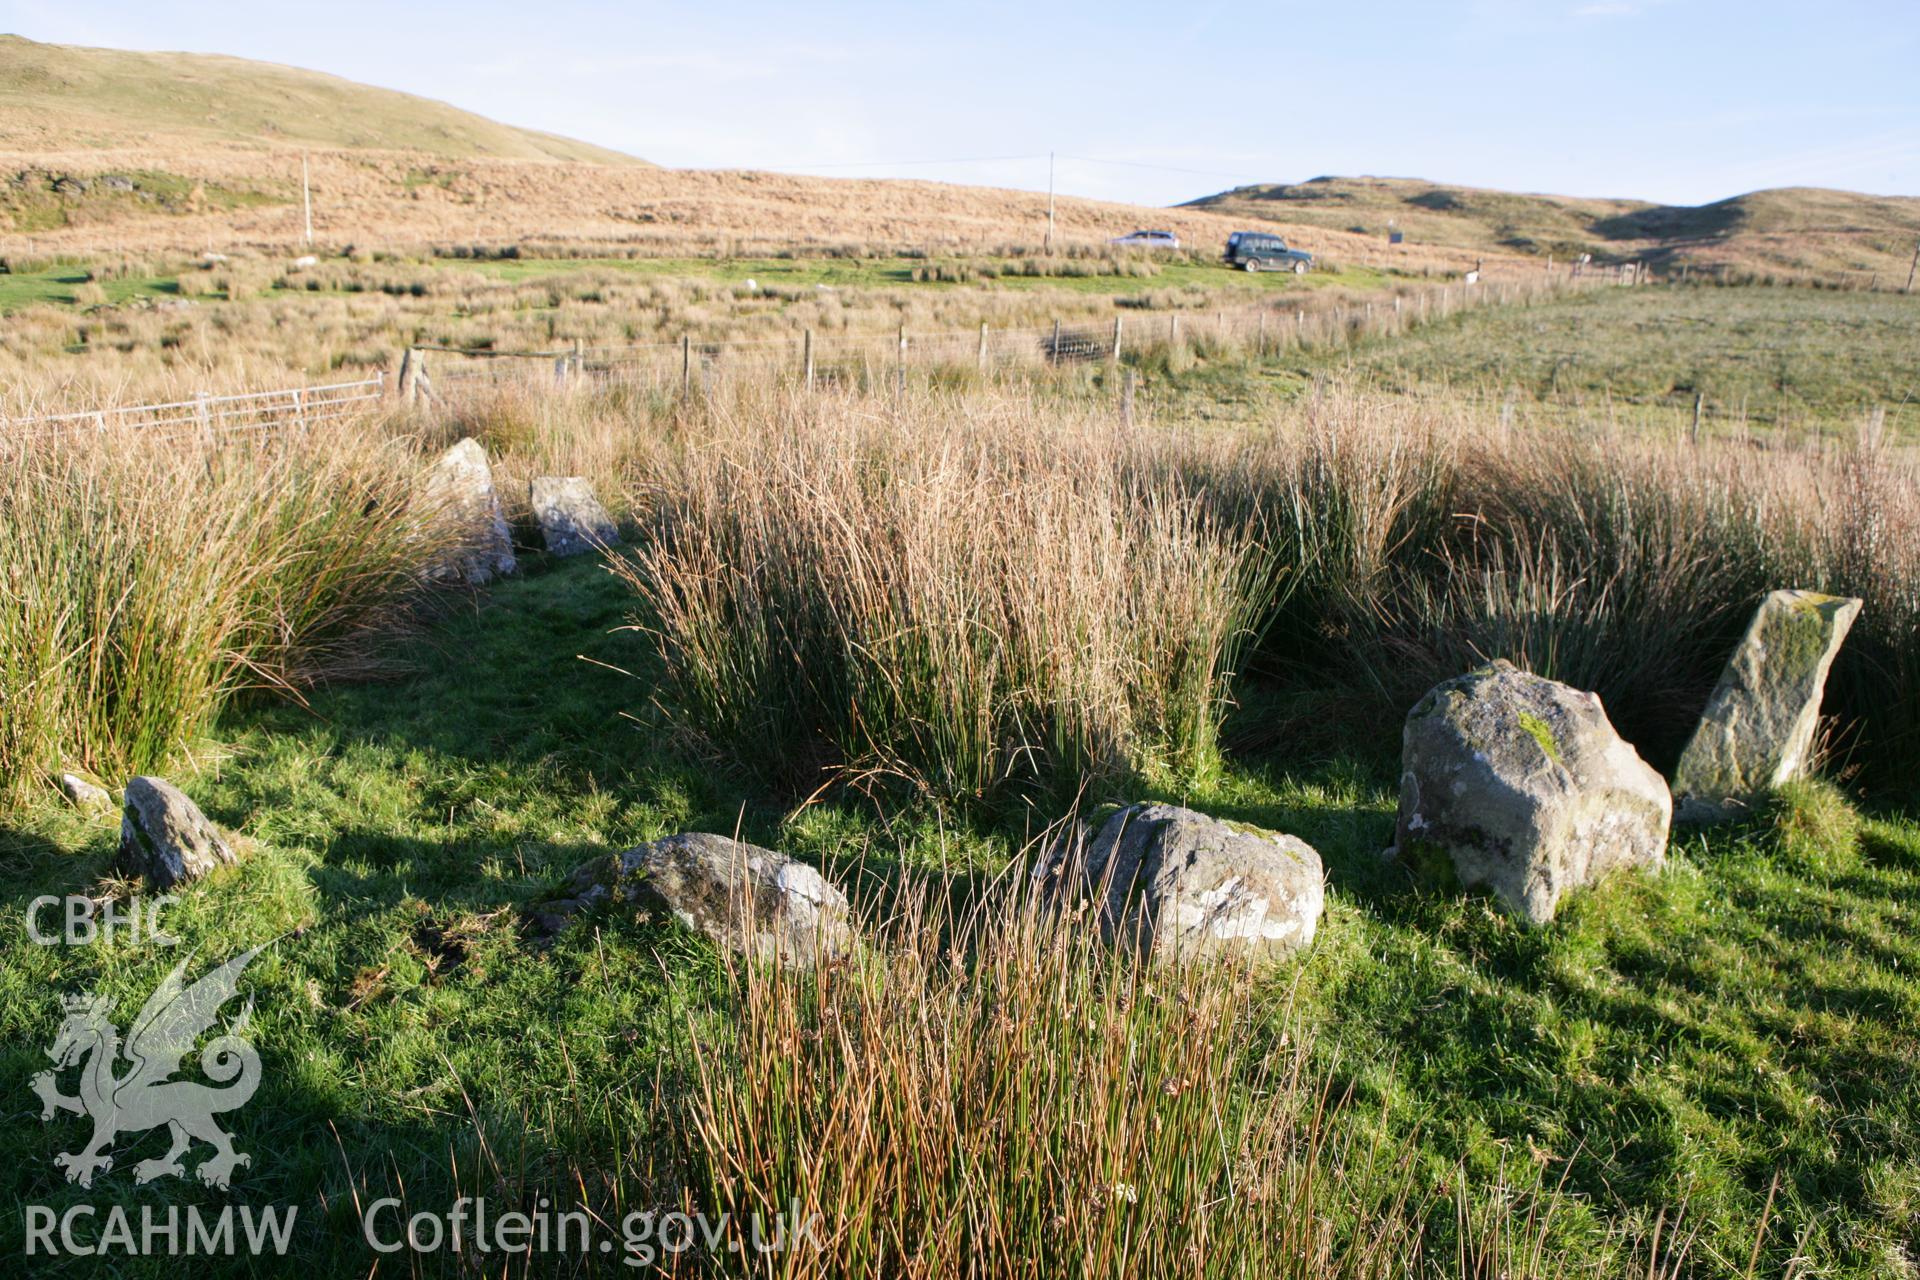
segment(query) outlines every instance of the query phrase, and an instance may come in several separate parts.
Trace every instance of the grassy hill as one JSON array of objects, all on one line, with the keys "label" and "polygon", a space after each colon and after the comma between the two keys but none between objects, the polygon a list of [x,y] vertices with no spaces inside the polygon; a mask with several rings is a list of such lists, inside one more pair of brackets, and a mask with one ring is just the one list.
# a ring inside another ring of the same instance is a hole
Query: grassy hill
[{"label": "grassy hill", "polygon": [[1321,177],[1302,183],[1246,186],[1190,202],[1193,207],[1250,219],[1308,225],[1383,237],[1399,229],[1412,244],[1566,257],[1587,252],[1602,260],[1646,259],[1662,265],[1829,276],[1860,272],[1902,279],[1920,232],[1920,198],[1871,195],[1813,188],[1768,189],[1698,206],[1672,206],[1643,201],[1504,192],[1403,178]]},{"label": "grassy hill", "polygon": [[[745,171],[673,170],[574,140],[507,126],[438,102],[310,71],[220,55],[138,52],[56,45],[0,34],[0,258],[19,261],[286,250],[305,243],[301,198],[303,160],[310,171],[316,248],[391,252],[510,250],[530,256],[695,256],[733,258],[798,251],[872,257],[1038,247],[1047,227],[1047,200],[1033,193],[920,181],[835,179]],[[1059,243],[1085,247],[1143,226],[1169,226],[1209,257],[1236,224],[1224,215],[1061,198],[1055,216]],[[1287,234],[1333,266],[1392,267],[1416,273],[1456,273],[1472,266],[1474,254],[1439,246],[1390,254],[1374,239],[1289,224]]]},{"label": "grassy hill", "polygon": [[0,35],[0,150],[36,151],[236,143],[418,152],[448,158],[485,157],[632,166],[645,163],[630,156],[563,137],[501,124],[443,103],[307,70],[220,55],[140,52],[38,43],[15,35]]}]

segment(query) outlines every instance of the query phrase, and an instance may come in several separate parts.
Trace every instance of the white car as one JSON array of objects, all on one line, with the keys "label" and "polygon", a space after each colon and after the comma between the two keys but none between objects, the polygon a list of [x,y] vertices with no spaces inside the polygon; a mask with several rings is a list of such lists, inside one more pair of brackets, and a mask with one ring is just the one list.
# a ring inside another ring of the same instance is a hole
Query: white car
[{"label": "white car", "polygon": [[1115,246],[1124,247],[1154,249],[1179,249],[1180,243],[1177,236],[1169,230],[1137,230],[1131,233],[1113,238],[1108,243]]}]

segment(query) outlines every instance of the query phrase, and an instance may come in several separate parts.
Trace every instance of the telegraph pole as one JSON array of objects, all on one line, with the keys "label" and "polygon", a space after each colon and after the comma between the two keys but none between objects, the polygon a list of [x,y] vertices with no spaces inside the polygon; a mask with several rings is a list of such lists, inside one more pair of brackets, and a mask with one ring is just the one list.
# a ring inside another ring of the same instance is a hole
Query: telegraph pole
[{"label": "telegraph pole", "polygon": [[1055,226],[1055,154],[1050,150],[1049,160],[1048,221],[1044,248],[1050,254],[1053,243]]},{"label": "telegraph pole", "polygon": [[310,248],[313,242],[309,172],[307,155],[303,151],[302,160],[302,180],[305,245]]},{"label": "telegraph pole", "polygon": [[1920,242],[1917,242],[1915,251],[1903,293],[1911,294],[1915,281],[1916,270],[1920,270]]}]

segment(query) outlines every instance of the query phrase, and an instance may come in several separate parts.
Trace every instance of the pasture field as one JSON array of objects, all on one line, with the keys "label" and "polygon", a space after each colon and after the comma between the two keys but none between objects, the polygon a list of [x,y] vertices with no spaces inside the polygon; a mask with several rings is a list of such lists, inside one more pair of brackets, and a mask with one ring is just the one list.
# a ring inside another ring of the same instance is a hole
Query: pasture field
[{"label": "pasture field", "polygon": [[1355,353],[1355,369],[1378,384],[1404,393],[1448,386],[1498,399],[1510,396],[1541,402],[1691,410],[1701,396],[1711,417],[1788,430],[1812,426],[1833,427],[1880,406],[1908,431],[1920,427],[1920,343],[1920,298],[1907,295],[1791,288],[1682,288],[1593,290],[1537,307],[1478,313]]},{"label": "pasture field", "polygon": [[[1362,289],[1378,287],[1401,274],[1377,268],[1335,268],[1300,277],[1274,272],[1251,274],[1229,271],[1205,254],[1151,256],[1114,254],[1109,260],[1078,255],[1064,263],[1039,262],[1036,274],[1022,274],[1029,260],[988,254],[930,261],[924,258],[788,257],[709,259],[671,257],[442,259],[417,263],[424,290],[444,292],[443,279],[456,287],[467,273],[509,284],[556,282],[565,286],[579,277],[652,278],[741,285],[751,280],[782,287],[895,288],[918,284],[950,287],[986,279],[1016,289],[1061,289],[1119,297],[1144,295],[1151,288],[1205,289],[1233,296],[1341,286]],[[81,305],[80,286],[95,280],[88,266],[77,262],[0,275],[0,312],[37,304]],[[119,303],[140,297],[189,296],[180,279],[205,273],[198,264],[170,269],[156,265],[155,271],[101,281],[107,303]],[[345,285],[319,277],[312,288],[296,272],[276,273],[264,296],[337,291]],[[973,279],[939,279],[936,274],[942,265],[952,274],[973,273]],[[1075,261],[1088,263],[1083,274],[1064,274]]]},{"label": "pasture field", "polygon": [[1690,434],[1698,401],[1703,434],[1795,441],[1810,435],[1845,438],[1880,411],[1887,429],[1909,439],[1920,427],[1920,351],[1911,338],[1920,322],[1920,296],[1782,287],[1674,286],[1634,289],[1594,288],[1512,307],[1469,311],[1398,333],[1286,351],[1267,361],[1201,360],[1150,388],[1162,414],[1251,425],[1330,378],[1418,401],[1472,402],[1489,415],[1537,423],[1576,424],[1596,418],[1659,435]]},{"label": "pasture field", "polygon": [[[1604,389],[1506,417],[1476,394],[1485,345],[1572,332],[1602,340],[1583,369],[1629,396],[1644,353],[1738,381],[1752,351],[1806,328],[1861,337],[1861,367],[1795,363],[1775,394],[1844,422],[1901,368],[1892,300],[1773,289],[1598,291],[1275,356],[1204,338],[1130,351],[1140,412],[1120,422],[1115,368],[1071,367],[1000,380],[918,373],[907,389],[730,385],[686,404],[609,388],[377,416],[342,434],[172,445],[163,468],[121,437],[5,442],[0,497],[11,576],[0,602],[0,908],[23,916],[40,894],[121,895],[113,818],[66,808],[47,783],[54,768],[167,772],[244,842],[242,862],[185,891],[167,921],[183,952],[124,937],[83,948],[0,942],[0,1057],[19,1094],[0,1141],[10,1172],[0,1237],[20,1238],[26,1205],[224,1203],[186,1180],[136,1187],[134,1139],[90,1194],[67,1184],[49,1158],[84,1141],[84,1120],[40,1121],[25,1092],[62,1017],[49,991],[100,990],[123,1026],[171,964],[274,941],[247,980],[265,1083],[234,1121],[242,1202],[300,1206],[293,1257],[313,1274],[467,1274],[475,1259],[374,1251],[360,1235],[363,1207],[385,1196],[440,1213],[461,1194],[516,1208],[739,1211],[800,1201],[825,1215],[835,1250],[784,1274],[1314,1276],[1909,1277],[1920,1263],[1920,796],[1920,491],[1904,443],[1862,431],[1818,452],[1645,431],[1606,412]],[[1810,584],[1867,600],[1830,682],[1822,768],[1741,824],[1675,834],[1667,869],[1577,894],[1550,927],[1528,929],[1477,895],[1417,882],[1391,862],[1401,720],[1432,682],[1498,656],[1601,695],[1613,721],[1656,767],[1668,768],[1760,591]],[[1276,971],[1147,969],[1022,906],[1024,873],[1056,823],[1146,797],[1301,836],[1326,860],[1329,908],[1312,951]],[[678,923],[605,909],[548,940],[526,914],[584,860],[682,829],[738,834],[827,868],[862,909],[873,948],[849,966],[788,975],[732,963]],[[417,476],[461,433],[486,447],[523,552],[523,573],[475,594],[431,573],[446,544]],[[557,562],[531,547],[529,477],[588,474],[624,522],[625,548]],[[617,1251],[488,1258],[488,1275],[632,1274]],[[654,307],[734,305],[731,282],[655,296]],[[662,1271],[734,1274],[732,1258],[686,1256]],[[965,296],[908,280],[864,297]],[[94,1274],[94,1260],[41,1261],[47,1274]]]},{"label": "pasture field", "polygon": [[551,352],[579,345],[609,352],[645,344],[795,342],[809,328],[829,342],[906,333],[915,341],[974,331],[1110,324],[1125,316],[1136,333],[1155,333],[1175,315],[1203,318],[1270,306],[1276,338],[1296,310],[1316,314],[1359,301],[1440,289],[1447,279],[1334,263],[1307,275],[1231,272],[1199,253],[1155,258],[1100,249],[922,258],[816,255],[739,259],[334,256],[307,266],[252,255],[204,265],[136,256],[69,263],[23,258],[1,277],[0,410],[26,415],[282,387],[397,372],[401,350],[414,344],[484,352]]}]

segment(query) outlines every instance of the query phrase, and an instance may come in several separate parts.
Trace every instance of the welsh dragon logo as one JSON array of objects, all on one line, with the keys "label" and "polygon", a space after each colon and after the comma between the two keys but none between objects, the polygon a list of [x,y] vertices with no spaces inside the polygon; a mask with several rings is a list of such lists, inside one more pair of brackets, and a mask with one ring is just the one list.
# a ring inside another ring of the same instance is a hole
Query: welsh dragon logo
[{"label": "welsh dragon logo", "polygon": [[[42,1121],[52,1120],[61,1110],[92,1117],[95,1126],[91,1140],[78,1152],[57,1154],[54,1159],[70,1181],[89,1188],[96,1173],[112,1168],[110,1148],[119,1136],[166,1125],[172,1143],[164,1156],[140,1162],[135,1168],[136,1181],[143,1184],[165,1175],[186,1176],[181,1159],[196,1139],[215,1149],[195,1170],[202,1183],[225,1190],[235,1169],[251,1163],[214,1120],[215,1115],[237,1109],[252,1097],[261,1078],[258,1052],[242,1035],[251,1017],[252,1001],[200,1054],[201,1069],[221,1089],[194,1081],[172,1079],[202,1034],[212,1027],[221,1007],[235,996],[240,975],[262,948],[254,948],[210,972],[189,987],[182,982],[187,960],[176,966],[145,1003],[123,1047],[106,998],[92,994],[65,998],[67,1015],[48,1054],[56,1066],[33,1077],[33,1088],[43,1102]],[[77,1096],[58,1093],[58,1073],[75,1066],[81,1067]],[[116,1070],[123,1054],[128,1064],[124,1073]]]}]

